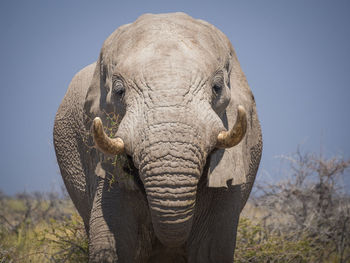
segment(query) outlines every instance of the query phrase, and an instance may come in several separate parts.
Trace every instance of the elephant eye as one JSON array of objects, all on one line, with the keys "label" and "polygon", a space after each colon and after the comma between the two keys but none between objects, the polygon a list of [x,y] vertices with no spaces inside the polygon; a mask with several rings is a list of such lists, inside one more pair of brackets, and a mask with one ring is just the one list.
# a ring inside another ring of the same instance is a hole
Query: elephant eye
[{"label": "elephant eye", "polygon": [[219,97],[217,96],[221,95],[222,91],[225,86],[224,76],[224,72],[222,71],[218,71],[214,77],[213,79],[212,86],[212,93],[214,98]]},{"label": "elephant eye", "polygon": [[213,94],[215,97],[219,95],[221,93],[222,89],[223,88],[219,85],[215,84],[212,88],[213,92]]},{"label": "elephant eye", "polygon": [[113,94],[121,99],[124,97],[125,93],[125,88],[121,80],[117,80],[115,81],[114,81],[112,90]]}]

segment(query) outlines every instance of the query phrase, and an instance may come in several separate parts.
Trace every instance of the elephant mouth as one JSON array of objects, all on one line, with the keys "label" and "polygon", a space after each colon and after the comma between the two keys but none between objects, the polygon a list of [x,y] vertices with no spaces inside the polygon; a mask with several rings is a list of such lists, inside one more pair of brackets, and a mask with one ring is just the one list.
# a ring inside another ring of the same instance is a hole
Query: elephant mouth
[{"label": "elephant mouth", "polygon": [[[146,198],[146,192],[145,187],[140,177],[139,171],[135,166],[132,157],[128,155],[126,155],[127,159],[127,163],[124,163],[123,167],[123,171],[131,175],[135,184],[139,190],[145,197]],[[206,180],[207,179],[207,175],[209,168],[211,157],[211,155],[218,149],[215,149],[207,156],[204,168],[199,180],[198,185],[202,183],[201,182]],[[148,203],[147,199],[144,200]]]},{"label": "elephant mouth", "polygon": [[[132,157],[128,155],[126,155],[127,162],[123,164],[123,171],[131,175],[136,186],[143,194],[146,198],[146,193],[144,185],[140,177],[139,171],[135,166]],[[146,201],[147,203],[147,198]]]}]

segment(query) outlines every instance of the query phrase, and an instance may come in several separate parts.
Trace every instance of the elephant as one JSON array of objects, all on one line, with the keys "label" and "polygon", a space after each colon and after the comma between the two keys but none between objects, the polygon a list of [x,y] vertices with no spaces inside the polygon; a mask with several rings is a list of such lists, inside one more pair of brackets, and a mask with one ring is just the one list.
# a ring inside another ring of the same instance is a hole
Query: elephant
[{"label": "elephant", "polygon": [[65,186],[78,212],[82,217],[89,241],[89,262],[233,262],[239,216],[249,196],[257,173],[262,151],[262,136],[254,98],[230,41],[221,31],[209,23],[182,13],[144,14],[132,23],[121,26],[105,40],[96,62],[84,68],[74,76],[56,114],[53,132],[56,157]]}]

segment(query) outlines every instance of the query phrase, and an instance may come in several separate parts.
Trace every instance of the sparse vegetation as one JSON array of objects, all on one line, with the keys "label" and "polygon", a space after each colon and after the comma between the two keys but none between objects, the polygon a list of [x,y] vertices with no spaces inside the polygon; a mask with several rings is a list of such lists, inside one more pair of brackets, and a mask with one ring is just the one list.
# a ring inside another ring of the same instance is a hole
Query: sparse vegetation
[{"label": "sparse vegetation", "polygon": [[21,193],[12,198],[0,193],[0,263],[52,262],[63,263],[63,262],[72,263],[87,262],[87,253],[88,245],[84,227],[81,219],[75,210],[71,202],[68,198],[59,198],[57,194],[45,194],[35,193],[33,194]]},{"label": "sparse vegetation", "polygon": [[241,262],[337,262],[341,263],[350,262],[350,195],[346,193],[340,175],[348,176],[350,161],[339,157],[327,159],[321,155],[309,154],[304,154],[299,151],[295,154],[284,158],[289,162],[291,174],[284,176],[285,180],[271,184],[258,184],[254,187],[259,193],[252,196],[242,215],[239,228],[236,255],[236,261]]},{"label": "sparse vegetation", "polygon": [[[348,175],[350,165],[350,161],[339,157],[327,159],[313,154],[303,154],[298,152],[294,155],[285,158],[290,162],[291,174],[282,182],[271,184],[256,184],[255,188],[257,193],[251,197],[241,216],[238,232],[235,256],[236,262],[293,262],[297,263],[308,262],[337,262],[341,263],[350,262],[350,195],[344,191],[340,175]],[[10,197],[0,193],[0,263],[33,262],[77,262],[87,262],[88,244],[83,223],[68,197],[60,197],[56,194],[25,193]]]}]

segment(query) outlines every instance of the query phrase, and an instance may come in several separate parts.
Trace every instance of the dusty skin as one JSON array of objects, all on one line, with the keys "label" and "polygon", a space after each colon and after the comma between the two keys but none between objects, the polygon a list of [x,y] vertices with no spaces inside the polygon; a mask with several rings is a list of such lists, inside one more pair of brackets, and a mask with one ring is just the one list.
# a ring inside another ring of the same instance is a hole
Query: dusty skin
[{"label": "dusty skin", "polygon": [[83,220],[89,239],[89,262],[233,262],[238,218],[250,193],[260,161],[262,146],[262,138],[254,99],[230,42],[224,34],[212,25],[204,21],[194,19],[183,13],[144,15],[131,24],[124,25],[112,33],[105,41],[96,62],[86,67],[75,75],[57,112],[54,127],[54,143],[59,167],[68,192]]}]

